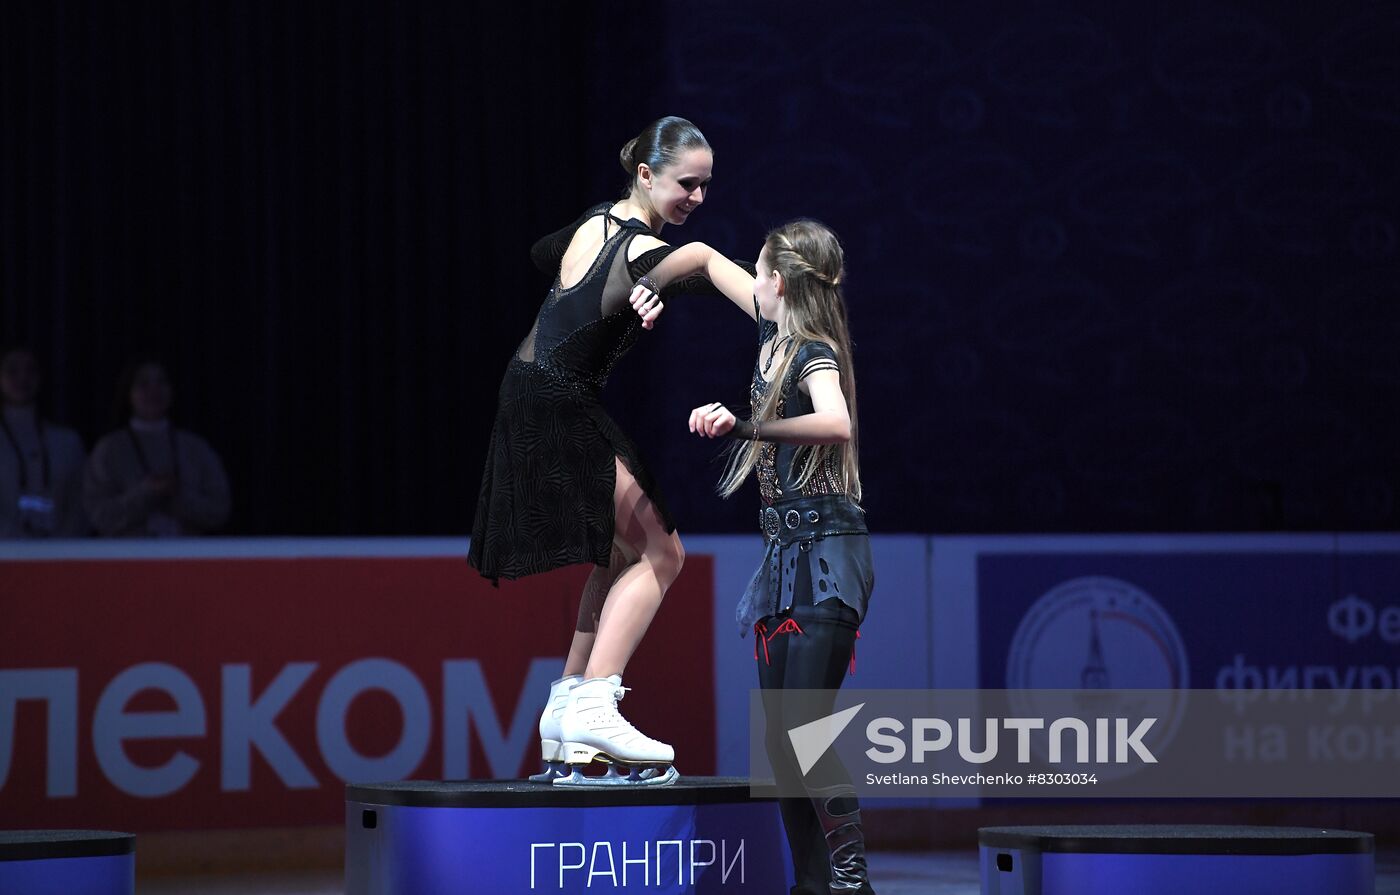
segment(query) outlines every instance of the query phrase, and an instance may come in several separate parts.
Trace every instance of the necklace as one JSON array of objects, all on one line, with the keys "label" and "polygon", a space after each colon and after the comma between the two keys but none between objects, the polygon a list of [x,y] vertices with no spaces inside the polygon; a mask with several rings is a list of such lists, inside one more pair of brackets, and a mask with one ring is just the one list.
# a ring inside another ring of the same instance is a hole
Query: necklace
[{"label": "necklace", "polygon": [[790,342],[792,338],[792,334],[788,334],[775,342],[765,363],[762,371],[766,379],[766,377],[771,367],[778,352],[785,343]]}]

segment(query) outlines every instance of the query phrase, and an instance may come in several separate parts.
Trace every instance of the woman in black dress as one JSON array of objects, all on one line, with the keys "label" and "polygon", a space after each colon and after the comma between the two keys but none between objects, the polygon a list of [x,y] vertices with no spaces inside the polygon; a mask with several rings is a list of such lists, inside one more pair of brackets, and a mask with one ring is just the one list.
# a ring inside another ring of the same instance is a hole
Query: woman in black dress
[{"label": "woman in black dress", "polygon": [[[598,396],[613,365],[662,310],[659,300],[634,312],[627,301],[636,283],[672,251],[657,235],[667,223],[681,225],[704,200],[711,177],[713,153],[698,128],[682,118],[660,118],[622,148],[620,160],[632,181],[624,199],[592,207],[570,226],[541,240],[531,251],[534,262],[556,276],[532,328],[509,363],[501,385],[471,541],[470,561],[485,577],[512,579],[586,561],[595,565],[588,579],[563,679],[555,682],[540,722],[542,756],[549,768],[534,779],[575,785],[619,782],[661,784],[675,780],[672,747],[642,735],[617,712],[622,672],[683,564],[684,550],[658,489],[633,443],[605,412]],[[586,778],[577,770],[597,759],[609,765],[607,777]]]}]

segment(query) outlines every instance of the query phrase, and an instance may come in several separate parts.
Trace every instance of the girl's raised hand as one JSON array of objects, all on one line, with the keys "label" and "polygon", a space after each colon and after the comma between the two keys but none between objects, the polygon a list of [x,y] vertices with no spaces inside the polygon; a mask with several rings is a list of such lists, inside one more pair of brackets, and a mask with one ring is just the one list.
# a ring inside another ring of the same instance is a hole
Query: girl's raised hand
[{"label": "girl's raised hand", "polygon": [[721,403],[716,402],[693,409],[688,423],[690,431],[704,437],[714,438],[726,436],[735,426],[736,416]]}]

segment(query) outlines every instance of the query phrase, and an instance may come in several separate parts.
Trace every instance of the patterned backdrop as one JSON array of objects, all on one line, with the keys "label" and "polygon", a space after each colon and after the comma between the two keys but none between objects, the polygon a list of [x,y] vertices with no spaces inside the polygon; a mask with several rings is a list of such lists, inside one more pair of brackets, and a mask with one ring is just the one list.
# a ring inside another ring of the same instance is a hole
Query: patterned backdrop
[{"label": "patterned backdrop", "polygon": [[[715,187],[686,234],[754,255],[766,227],[796,215],[817,216],[844,236],[850,271],[848,299],[857,346],[867,503],[881,528],[939,531],[1394,528],[1400,467],[1400,257],[1397,243],[1400,130],[1400,7],[1298,8],[1116,4],[1093,11],[1045,4],[953,5],[933,14],[890,6],[795,17],[791,8],[748,4],[749,15],[717,15],[667,60],[656,109],[680,110],[701,124],[717,150]],[[678,337],[667,343],[666,364],[705,366],[712,346]],[[664,30],[683,34],[686,20],[677,14]]]}]

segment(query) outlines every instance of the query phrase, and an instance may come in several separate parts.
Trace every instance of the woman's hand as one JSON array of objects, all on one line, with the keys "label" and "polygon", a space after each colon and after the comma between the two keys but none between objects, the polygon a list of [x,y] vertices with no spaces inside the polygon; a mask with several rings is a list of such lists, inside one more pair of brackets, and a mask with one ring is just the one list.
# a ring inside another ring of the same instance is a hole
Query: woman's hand
[{"label": "woman's hand", "polygon": [[637,282],[629,298],[629,303],[642,319],[642,325],[644,329],[652,329],[655,321],[665,307],[659,295],[659,289],[651,278],[644,275]]},{"label": "woman's hand", "polygon": [[714,438],[727,436],[735,426],[736,418],[722,403],[714,402],[694,409],[690,415],[689,430],[704,437]]}]

